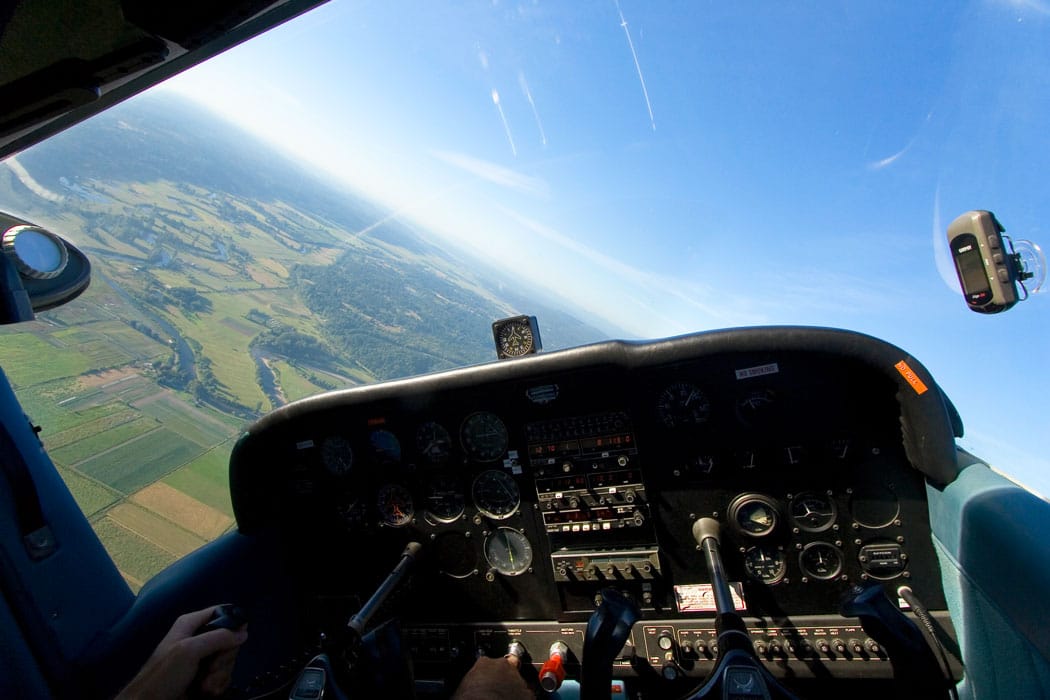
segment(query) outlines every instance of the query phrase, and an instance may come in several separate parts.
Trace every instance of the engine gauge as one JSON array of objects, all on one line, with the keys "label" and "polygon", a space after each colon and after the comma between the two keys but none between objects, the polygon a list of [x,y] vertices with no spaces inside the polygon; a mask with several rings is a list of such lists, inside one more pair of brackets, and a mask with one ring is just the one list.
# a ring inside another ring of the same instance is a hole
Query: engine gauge
[{"label": "engine gauge", "polygon": [[502,520],[511,516],[518,509],[520,502],[520,492],[517,485],[512,477],[506,473],[498,470],[487,470],[479,475],[474,481],[472,488],[472,495],[474,503],[480,513],[494,520]]},{"label": "engine gauge", "polygon": [[487,537],[484,547],[485,556],[490,566],[499,573],[508,576],[517,576],[527,571],[531,565],[533,556],[531,544],[525,535],[519,531],[508,527],[499,527]]},{"label": "engine gauge", "polygon": [[743,424],[753,427],[760,427],[766,424],[773,414],[776,403],[776,395],[771,389],[753,389],[738,397],[736,404],[737,415]]},{"label": "engine gauge", "polygon": [[441,523],[452,523],[463,515],[465,499],[458,480],[450,475],[438,475],[429,480],[426,492],[426,508],[425,515],[429,520]]},{"label": "engine gauge", "polygon": [[741,533],[753,537],[760,537],[765,536],[773,532],[779,523],[779,509],[776,503],[768,497],[756,494],[743,494],[734,499],[728,510],[728,517],[731,524]]},{"label": "engine gauge", "polygon": [[479,462],[491,462],[497,460],[506,452],[509,438],[506,426],[498,416],[490,412],[476,412],[465,419],[461,427],[460,436],[463,447],[468,456]]},{"label": "engine gauge", "polygon": [[821,532],[831,527],[837,516],[837,508],[835,504],[830,498],[813,493],[803,493],[794,498],[790,505],[790,515],[795,524],[801,529],[810,532]]},{"label": "engine gauge", "polygon": [[380,487],[377,497],[377,508],[381,519],[384,524],[394,527],[400,527],[410,523],[414,515],[414,508],[411,493],[403,486],[391,483]]},{"label": "engine gauge", "polygon": [[451,453],[452,439],[448,432],[441,424],[434,421],[429,421],[420,426],[416,433],[416,444],[419,454],[428,461],[434,464],[444,463],[449,457]]},{"label": "engine gauge", "polygon": [[755,579],[770,585],[780,582],[786,575],[787,563],[784,551],[766,546],[755,546],[748,549],[744,555],[744,562],[747,573]]},{"label": "engine gauge", "polygon": [[664,389],[659,396],[656,405],[658,415],[664,424],[669,428],[702,424],[708,420],[711,410],[710,402],[704,393],[694,385],[684,382],[677,382]]},{"label": "engine gauge", "polygon": [[829,580],[835,578],[841,573],[843,564],[843,555],[839,548],[829,543],[820,541],[808,543],[799,555],[799,563],[804,574],[814,579],[823,580]]},{"label": "engine gauge", "polygon": [[369,444],[375,457],[380,464],[395,464],[401,461],[401,446],[396,436],[391,432],[387,430],[374,430],[369,435]]},{"label": "engine gauge", "polygon": [[353,464],[353,451],[348,441],[341,437],[335,436],[324,439],[320,448],[322,462],[327,471],[336,476],[342,476],[349,473]]}]

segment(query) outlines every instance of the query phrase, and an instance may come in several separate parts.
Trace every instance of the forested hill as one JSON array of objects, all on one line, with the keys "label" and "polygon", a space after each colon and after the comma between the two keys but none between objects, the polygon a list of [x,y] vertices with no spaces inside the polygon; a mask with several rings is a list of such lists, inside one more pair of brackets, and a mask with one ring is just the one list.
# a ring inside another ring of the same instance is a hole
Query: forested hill
[{"label": "forested hill", "polygon": [[[68,231],[96,260],[99,272],[118,280],[131,297],[183,330],[198,357],[200,378],[230,405],[253,406],[258,396],[243,378],[256,370],[235,332],[216,331],[221,327],[237,328],[254,347],[346,374],[360,367],[367,378],[392,378],[495,359],[490,323],[498,318],[525,313],[538,315],[545,348],[552,349],[597,341],[608,335],[573,316],[570,307],[553,310],[521,284],[510,293],[502,292],[497,271],[419,226],[391,219],[388,210],[292,161],[267,144],[187,100],[165,93],[136,97],[18,156],[19,163],[51,196],[35,204],[62,222],[83,221],[82,229]],[[282,332],[256,340],[243,329],[260,321]],[[299,301],[310,311],[309,317],[291,312]],[[310,349],[299,359],[288,348]],[[301,334],[318,339],[318,346],[305,341]],[[298,331],[292,344],[287,329]]]}]

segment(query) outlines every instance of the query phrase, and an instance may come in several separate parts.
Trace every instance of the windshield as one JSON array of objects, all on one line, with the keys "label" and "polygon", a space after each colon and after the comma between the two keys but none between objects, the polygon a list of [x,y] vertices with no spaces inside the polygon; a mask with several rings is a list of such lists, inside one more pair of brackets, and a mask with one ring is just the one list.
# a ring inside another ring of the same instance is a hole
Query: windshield
[{"label": "windshield", "polygon": [[84,297],[0,336],[3,366],[60,470],[130,582],[137,586],[169,562],[233,526],[225,467],[232,441],[249,421],[280,405],[318,392],[494,359],[491,321],[516,314],[537,315],[545,351],[610,338],[647,338],[742,325],[799,324],[848,328],[898,344],[925,364],[960,411],[968,432],[960,443],[1012,478],[1042,493],[1050,492],[1042,397],[1050,392],[1046,293],[994,317],[969,311],[962,297],[945,236],[948,223],[968,209],[992,209],[1012,237],[1050,245],[1043,209],[1050,153],[1050,6],[1038,0],[982,0],[966,4],[848,3],[785,7],[734,3],[555,3],[493,1],[466,3],[331,2],[6,161],[0,169],[0,200],[6,209],[67,236],[93,259],[94,282]]}]

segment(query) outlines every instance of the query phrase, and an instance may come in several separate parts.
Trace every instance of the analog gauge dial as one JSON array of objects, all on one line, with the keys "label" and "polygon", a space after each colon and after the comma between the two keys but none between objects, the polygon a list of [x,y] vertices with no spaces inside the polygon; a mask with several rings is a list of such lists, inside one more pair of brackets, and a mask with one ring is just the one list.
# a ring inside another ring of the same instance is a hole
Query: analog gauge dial
[{"label": "analog gauge dial", "polygon": [[369,444],[375,457],[380,464],[395,464],[401,461],[401,449],[400,444],[397,438],[392,432],[385,430],[374,430],[369,435]]},{"label": "analog gauge dial", "polygon": [[531,545],[526,536],[517,530],[507,527],[499,527],[487,537],[484,547],[485,556],[490,566],[498,572],[506,576],[517,576],[527,571],[531,565],[533,556]]},{"label": "analog gauge dial", "polygon": [[449,457],[451,453],[452,439],[448,432],[441,424],[434,421],[430,421],[420,426],[416,434],[416,443],[419,454],[428,461],[434,464],[444,463]]},{"label": "analog gauge dial", "polygon": [[377,497],[377,506],[380,518],[384,524],[395,527],[400,527],[408,524],[414,516],[414,508],[411,494],[405,487],[398,484],[387,484],[380,488]]},{"label": "analog gauge dial", "polygon": [[745,424],[754,427],[763,425],[772,414],[776,401],[776,394],[771,389],[754,389],[742,395],[737,399],[736,408],[740,420]]},{"label": "analog gauge dial", "polygon": [[828,497],[812,493],[803,493],[792,500],[790,507],[791,518],[800,529],[810,532],[820,532],[826,530],[832,526],[837,516],[837,509],[833,501]]},{"label": "analog gauge dial", "polygon": [[348,441],[341,437],[334,436],[325,439],[321,445],[321,459],[327,471],[336,476],[341,476],[349,473],[353,464],[353,452]]},{"label": "analog gauge dial", "polygon": [[779,523],[779,509],[773,500],[765,496],[754,494],[744,494],[736,498],[730,505],[728,515],[730,522],[739,532],[752,537],[761,537],[772,533]]},{"label": "analog gauge dial", "polygon": [[535,346],[535,338],[527,319],[522,322],[518,321],[505,323],[497,330],[497,337],[499,349],[504,356],[511,357],[520,357],[532,353]]},{"label": "analog gauge dial", "polygon": [[702,424],[708,420],[711,410],[710,402],[704,393],[694,385],[683,382],[678,382],[667,387],[660,395],[657,402],[657,411],[660,418],[665,425],[670,428]]},{"label": "analog gauge dial", "polygon": [[474,503],[480,513],[492,519],[501,520],[508,518],[518,509],[520,502],[520,492],[517,485],[512,477],[504,472],[496,470],[489,470],[480,474],[475,480],[472,487],[472,495]]},{"label": "analog gauge dial", "polygon": [[500,418],[491,412],[477,412],[467,417],[462,424],[460,437],[465,452],[473,459],[479,462],[491,462],[497,460],[506,452],[508,444],[508,434],[506,426]]},{"label": "analog gauge dial", "polygon": [[799,556],[800,565],[804,574],[814,579],[823,580],[829,580],[835,578],[841,573],[843,564],[843,555],[839,548],[829,543],[823,542],[813,542],[805,546]]},{"label": "analog gauge dial", "polygon": [[770,585],[780,582],[786,574],[787,562],[782,550],[764,546],[755,546],[748,549],[744,555],[744,562],[747,573],[755,579]]},{"label": "analog gauge dial", "polygon": [[439,475],[430,479],[426,491],[426,516],[429,520],[440,523],[452,523],[464,514],[464,496],[457,479],[448,475]]}]

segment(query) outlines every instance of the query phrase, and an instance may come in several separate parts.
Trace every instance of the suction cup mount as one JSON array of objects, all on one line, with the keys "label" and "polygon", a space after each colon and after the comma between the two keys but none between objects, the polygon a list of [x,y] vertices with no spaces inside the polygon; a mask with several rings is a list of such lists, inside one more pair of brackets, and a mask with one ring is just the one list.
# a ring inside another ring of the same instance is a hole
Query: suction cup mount
[{"label": "suction cup mount", "polygon": [[1045,284],[1047,273],[1047,263],[1045,253],[1039,245],[1029,240],[1010,241],[1019,283],[1029,296],[1046,290]]}]

